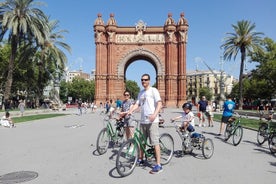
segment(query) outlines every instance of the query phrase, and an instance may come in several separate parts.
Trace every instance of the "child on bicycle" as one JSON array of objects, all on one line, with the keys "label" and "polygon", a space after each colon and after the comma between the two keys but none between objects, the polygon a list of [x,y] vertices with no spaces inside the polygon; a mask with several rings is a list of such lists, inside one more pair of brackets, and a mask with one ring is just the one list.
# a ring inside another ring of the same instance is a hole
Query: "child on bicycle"
[{"label": "child on bicycle", "polygon": [[182,115],[171,119],[173,121],[177,120],[178,119],[182,118],[182,124],[180,128],[181,131],[186,132],[187,129],[189,132],[193,132],[194,130],[194,115],[192,111],[192,104],[188,103],[184,103],[182,106],[183,111],[184,111]]}]

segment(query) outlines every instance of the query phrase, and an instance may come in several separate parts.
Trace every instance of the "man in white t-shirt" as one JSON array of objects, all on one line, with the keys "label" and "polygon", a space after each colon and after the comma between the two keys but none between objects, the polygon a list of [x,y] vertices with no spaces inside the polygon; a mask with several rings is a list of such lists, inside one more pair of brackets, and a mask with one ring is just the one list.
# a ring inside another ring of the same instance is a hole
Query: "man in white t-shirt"
[{"label": "man in white t-shirt", "polygon": [[[148,74],[143,74],[141,80],[144,89],[140,91],[138,95],[138,99],[134,105],[133,105],[129,111],[129,115],[130,114],[139,107],[140,107],[141,113],[141,118],[140,129],[144,135],[147,140],[149,136],[150,144],[154,146],[156,158],[156,164],[150,172],[152,174],[158,173],[163,171],[163,169],[160,162],[160,156],[159,133],[159,113],[162,107],[162,103],[159,91],[155,88],[150,86],[150,75]],[[143,154],[144,154],[141,150],[139,157],[138,164],[143,164]]]}]

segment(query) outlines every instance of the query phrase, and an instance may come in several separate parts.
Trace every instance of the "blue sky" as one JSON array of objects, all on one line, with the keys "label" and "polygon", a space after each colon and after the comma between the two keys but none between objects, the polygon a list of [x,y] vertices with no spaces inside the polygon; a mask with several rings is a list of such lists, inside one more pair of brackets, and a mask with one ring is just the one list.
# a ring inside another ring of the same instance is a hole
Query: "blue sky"
[{"label": "blue sky", "polygon": [[[137,1],[131,0],[80,0],[76,1],[60,0],[40,0],[48,5],[40,8],[52,19],[60,20],[60,29],[65,29],[70,32],[64,35],[66,39],[62,40],[72,47],[72,54],[67,53],[68,61],[68,67],[72,70],[78,70],[82,66],[83,71],[88,73],[95,68],[95,49],[93,25],[98,13],[101,13],[105,24],[109,18],[110,13],[114,13],[118,26],[134,26],[139,20],[143,20],[148,26],[163,26],[168,14],[172,13],[174,20],[178,20],[181,12],[185,12],[185,17],[188,21],[189,25],[187,51],[187,70],[195,70],[196,66],[200,70],[207,70],[206,66],[199,62],[198,63],[196,58],[202,58],[213,70],[220,70],[219,64],[222,53],[220,46],[227,32],[233,32],[232,25],[241,20],[248,20],[256,24],[256,32],[263,32],[265,36],[276,40],[276,15],[275,11],[276,5],[276,0],[141,0]],[[136,81],[140,85],[140,76],[144,73],[150,73],[155,79],[155,72],[153,67],[145,61],[137,61],[129,66],[127,70],[127,79]],[[238,56],[235,61],[225,61],[223,68],[228,73],[238,78],[240,56]],[[255,67],[255,64],[246,62],[246,72]]]}]

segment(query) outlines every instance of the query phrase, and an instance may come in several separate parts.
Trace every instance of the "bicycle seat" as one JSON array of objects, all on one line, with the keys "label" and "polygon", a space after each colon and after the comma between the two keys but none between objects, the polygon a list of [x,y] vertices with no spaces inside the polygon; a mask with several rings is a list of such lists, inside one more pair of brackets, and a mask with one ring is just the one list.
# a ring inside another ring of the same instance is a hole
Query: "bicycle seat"
[{"label": "bicycle seat", "polygon": [[266,117],[268,118],[264,118],[269,121],[269,120],[273,119],[270,117]]},{"label": "bicycle seat", "polygon": [[234,117],[232,117],[228,119],[228,122],[231,123],[235,121],[237,119]]}]

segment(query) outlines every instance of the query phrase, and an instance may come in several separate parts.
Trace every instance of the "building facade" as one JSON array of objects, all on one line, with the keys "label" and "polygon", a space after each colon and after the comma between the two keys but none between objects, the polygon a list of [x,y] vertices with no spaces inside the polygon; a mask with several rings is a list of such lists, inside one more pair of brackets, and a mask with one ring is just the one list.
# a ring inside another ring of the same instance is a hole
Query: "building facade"
[{"label": "building facade", "polygon": [[91,75],[87,73],[85,73],[81,70],[76,70],[78,71],[68,71],[66,75],[66,82],[72,82],[72,80],[76,77],[82,78],[86,80],[90,80],[91,79]]},{"label": "building facade", "polygon": [[200,99],[199,92],[201,88],[206,87],[210,89],[213,95],[212,100],[215,100],[220,97],[221,94],[230,94],[232,90],[234,84],[236,80],[235,80],[233,76],[227,75],[226,73],[219,71],[212,71],[206,70],[208,71],[202,71],[197,70],[193,71],[187,71],[187,80],[186,87],[187,91],[186,95],[188,101],[196,101],[196,102]]}]

